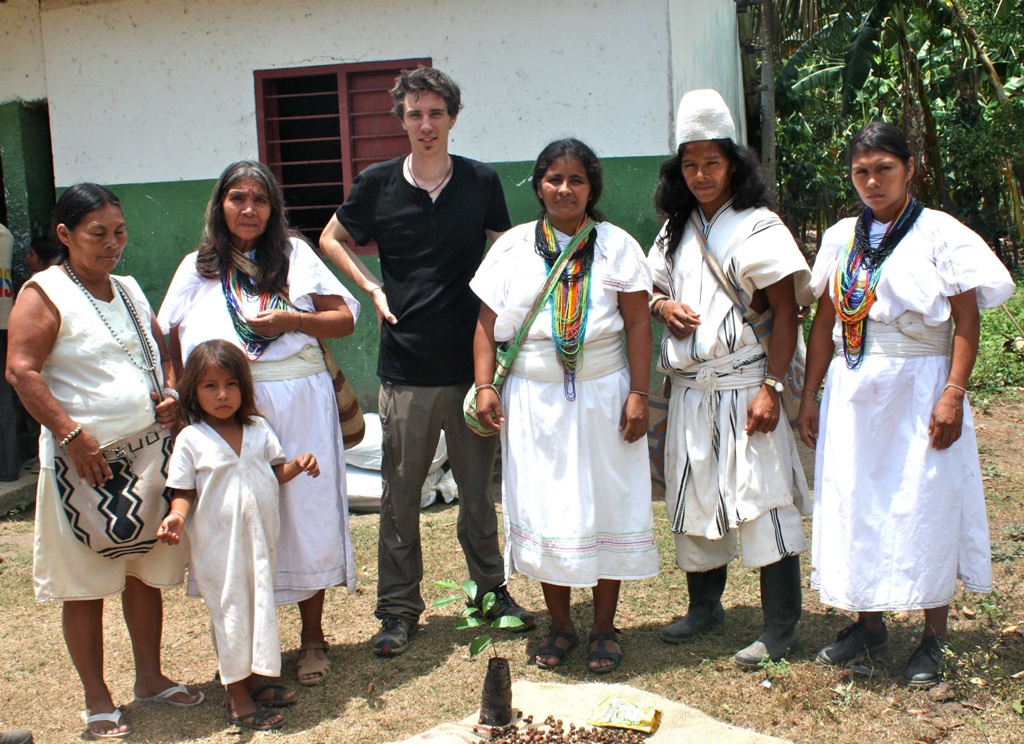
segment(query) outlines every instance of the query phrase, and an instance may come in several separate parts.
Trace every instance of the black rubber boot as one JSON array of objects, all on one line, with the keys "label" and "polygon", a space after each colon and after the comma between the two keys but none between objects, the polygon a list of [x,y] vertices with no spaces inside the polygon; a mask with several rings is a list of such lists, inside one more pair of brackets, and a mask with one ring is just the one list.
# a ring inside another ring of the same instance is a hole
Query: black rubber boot
[{"label": "black rubber boot", "polygon": [[683,643],[722,622],[724,618],[724,609],[720,601],[726,584],[727,574],[727,565],[704,572],[686,572],[689,600],[688,612],[684,617],[663,628],[661,632],[661,638],[668,643]]},{"label": "black rubber boot", "polygon": [[760,588],[765,627],[763,635],[756,641],[737,653],[734,658],[738,665],[748,667],[758,667],[766,657],[774,662],[782,659],[797,640],[796,628],[802,613],[802,594],[799,556],[792,555],[760,569]]}]

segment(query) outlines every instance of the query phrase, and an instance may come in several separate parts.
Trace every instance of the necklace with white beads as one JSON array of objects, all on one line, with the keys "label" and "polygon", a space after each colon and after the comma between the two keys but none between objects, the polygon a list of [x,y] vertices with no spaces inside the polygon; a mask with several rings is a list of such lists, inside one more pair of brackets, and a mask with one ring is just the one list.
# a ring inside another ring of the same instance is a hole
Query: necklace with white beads
[{"label": "necklace with white beads", "polygon": [[71,267],[69,261],[65,260],[62,265],[71,279],[83,293],[116,343],[125,353],[134,366],[145,372],[154,372],[156,368],[156,352],[151,347],[148,340],[141,333],[142,326],[133,304],[118,281],[113,280],[113,284],[127,309],[140,336],[140,342],[145,360],[145,364],[140,364],[131,353],[126,345],[122,342],[94,299],[92,294],[86,289]]}]

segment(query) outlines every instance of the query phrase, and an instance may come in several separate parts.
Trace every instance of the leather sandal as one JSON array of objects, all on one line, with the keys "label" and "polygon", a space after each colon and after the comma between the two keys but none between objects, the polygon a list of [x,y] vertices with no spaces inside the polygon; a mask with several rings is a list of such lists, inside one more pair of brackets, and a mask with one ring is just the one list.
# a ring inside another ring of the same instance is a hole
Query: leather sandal
[{"label": "leather sandal", "polygon": [[[563,632],[552,628],[543,646],[537,648],[534,653],[534,663],[539,668],[547,670],[553,669],[561,665],[569,651],[577,645],[579,638],[576,632]],[[552,656],[558,660],[558,664],[548,664],[541,661],[539,657]],[[570,645],[564,647],[557,645],[557,640],[561,638],[567,640]]]},{"label": "leather sandal", "polygon": [[[606,674],[612,672],[620,666],[623,657],[621,652],[612,651],[608,650],[606,645],[607,641],[617,642],[617,630],[613,632],[593,634],[588,638],[590,643],[597,643],[596,648],[589,652],[587,659],[587,669],[594,674]],[[596,667],[590,666],[593,662],[607,659],[613,661],[611,665]]]},{"label": "leather sandal", "polygon": [[[289,690],[285,687],[278,684],[268,683],[261,686],[250,694],[251,697],[256,704],[268,708],[285,708],[295,705],[297,701],[295,697],[287,697]],[[270,699],[266,699],[259,697],[268,691],[272,693]]]},{"label": "leather sandal", "polygon": [[[268,731],[282,728],[286,722],[277,711],[258,705],[255,710],[250,713],[238,716],[234,715],[229,705],[225,705],[227,722],[236,727],[257,731]],[[275,717],[281,719],[272,723],[267,722]]]},{"label": "leather sandal", "polygon": [[[301,644],[297,672],[297,677],[300,684],[304,686],[315,686],[324,681],[330,675],[331,667],[327,654],[329,647],[326,641],[313,641]],[[323,651],[324,659],[318,656],[316,651]]]}]

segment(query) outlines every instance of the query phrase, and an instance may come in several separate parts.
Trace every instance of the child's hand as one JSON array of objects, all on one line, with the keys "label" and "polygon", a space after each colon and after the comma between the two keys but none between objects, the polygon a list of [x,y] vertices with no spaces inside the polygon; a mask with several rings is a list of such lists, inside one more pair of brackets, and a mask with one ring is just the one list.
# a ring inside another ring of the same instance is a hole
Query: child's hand
[{"label": "child's hand", "polygon": [[157,538],[161,541],[169,545],[177,545],[180,541],[184,525],[184,520],[177,513],[172,513],[163,520],[157,532]]},{"label": "child's hand", "polygon": [[293,462],[300,470],[315,478],[319,476],[320,472],[319,466],[315,457],[310,453],[305,453],[295,458]]}]

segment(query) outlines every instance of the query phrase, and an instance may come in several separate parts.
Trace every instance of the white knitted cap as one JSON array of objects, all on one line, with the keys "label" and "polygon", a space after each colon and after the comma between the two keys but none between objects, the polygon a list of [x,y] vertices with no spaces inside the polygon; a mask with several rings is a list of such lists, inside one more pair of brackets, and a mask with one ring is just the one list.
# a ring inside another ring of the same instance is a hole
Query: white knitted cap
[{"label": "white knitted cap", "polygon": [[720,94],[713,89],[699,89],[687,92],[681,100],[677,114],[676,141],[677,147],[686,143],[706,140],[727,139],[735,141],[736,128],[728,106]]}]

